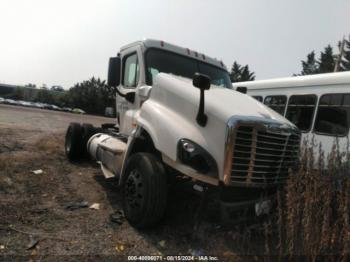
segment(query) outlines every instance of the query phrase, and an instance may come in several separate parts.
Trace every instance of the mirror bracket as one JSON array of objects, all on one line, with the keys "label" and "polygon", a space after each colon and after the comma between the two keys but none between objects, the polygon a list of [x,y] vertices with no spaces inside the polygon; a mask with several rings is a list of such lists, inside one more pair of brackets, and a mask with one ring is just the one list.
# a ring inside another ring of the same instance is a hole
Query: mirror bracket
[{"label": "mirror bracket", "polygon": [[125,94],[125,98],[128,102],[133,103],[134,103],[135,99],[135,92],[129,92]]},{"label": "mirror bracket", "polygon": [[133,103],[134,103],[135,99],[135,92],[129,92],[125,94],[121,92],[120,91],[117,87],[115,90],[118,95],[126,99],[128,102]]},{"label": "mirror bracket", "polygon": [[207,122],[208,117],[207,116],[204,112],[204,89],[200,89],[200,103],[199,108],[196,119],[197,122],[200,126],[205,127]]},{"label": "mirror bracket", "polygon": [[197,123],[201,126],[204,127],[206,126],[208,117],[207,116],[204,112],[205,98],[204,94],[205,90],[206,90],[210,89],[211,81],[210,77],[206,75],[198,73],[195,73],[194,77],[193,78],[193,85],[198,88],[200,89],[200,96],[199,107],[196,119]]}]

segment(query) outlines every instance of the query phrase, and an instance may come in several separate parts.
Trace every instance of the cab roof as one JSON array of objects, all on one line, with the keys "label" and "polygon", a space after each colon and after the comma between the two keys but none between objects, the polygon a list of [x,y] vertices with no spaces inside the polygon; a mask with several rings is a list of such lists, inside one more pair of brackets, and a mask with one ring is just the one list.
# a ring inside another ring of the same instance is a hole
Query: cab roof
[{"label": "cab roof", "polygon": [[336,85],[345,84],[350,84],[350,72],[338,72],[334,73],[326,73],[313,75],[299,76],[279,78],[264,80],[253,81],[232,83],[233,88],[240,86],[247,87],[248,90],[270,89],[279,88],[295,87],[312,86]]},{"label": "cab roof", "polygon": [[227,71],[227,69],[223,62],[199,52],[182,47],[172,44],[160,40],[150,39],[145,39],[143,40],[134,42],[124,46],[120,48],[123,50],[129,48],[136,45],[142,45],[146,48],[156,48],[165,50],[180,54],[184,56],[190,57],[190,58],[210,64],[223,69]]}]

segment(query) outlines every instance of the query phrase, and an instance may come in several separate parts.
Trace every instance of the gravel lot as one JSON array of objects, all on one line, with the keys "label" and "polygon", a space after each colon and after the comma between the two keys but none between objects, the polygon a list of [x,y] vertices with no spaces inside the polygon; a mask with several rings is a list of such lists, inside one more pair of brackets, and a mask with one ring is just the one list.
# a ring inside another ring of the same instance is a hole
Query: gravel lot
[{"label": "gravel lot", "polygon": [[[127,259],[126,255],[187,255],[191,254],[214,255],[233,261],[241,260],[236,254],[246,253],[251,239],[241,235],[242,231],[236,227],[223,227],[215,218],[217,214],[208,212],[201,214],[196,212],[200,199],[184,190],[181,186],[171,189],[166,216],[158,227],[143,231],[137,231],[125,221],[120,225],[111,221],[110,216],[120,210],[120,193],[115,180],[105,180],[96,164],[84,162],[75,165],[66,160],[63,147],[65,130],[70,122],[87,122],[96,125],[112,121],[115,119],[3,105],[0,106],[0,260],[24,259],[56,261],[79,260],[107,260]],[[89,204],[100,203],[100,210],[82,208],[68,211],[67,205],[87,200]],[[32,170],[43,169],[43,174],[33,174]],[[196,217],[200,217],[199,227],[195,230]]]}]

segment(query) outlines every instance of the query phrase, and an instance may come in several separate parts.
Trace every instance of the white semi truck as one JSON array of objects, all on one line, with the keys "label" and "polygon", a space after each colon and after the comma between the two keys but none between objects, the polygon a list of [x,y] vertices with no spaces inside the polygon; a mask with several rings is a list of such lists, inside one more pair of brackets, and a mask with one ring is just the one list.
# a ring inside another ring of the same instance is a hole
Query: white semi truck
[{"label": "white semi truck", "polygon": [[108,84],[117,88],[117,123],[104,125],[98,128],[88,124],[71,123],[66,134],[65,148],[67,157],[73,161],[88,154],[99,163],[106,178],[117,177],[122,191],[124,213],[129,222],[138,229],[155,225],[162,217],[166,208],[169,176],[186,176],[194,183],[194,187],[201,191],[207,188],[219,189],[226,201],[236,201],[244,199],[245,203],[255,203],[264,192],[269,192],[285,182],[288,176],[297,165],[299,156],[300,133],[296,126],[277,113],[247,95],[233,91],[228,72],[222,62],[186,48],[179,47],[162,41],[152,40],[143,40],[122,47],[117,56],[109,60]]}]

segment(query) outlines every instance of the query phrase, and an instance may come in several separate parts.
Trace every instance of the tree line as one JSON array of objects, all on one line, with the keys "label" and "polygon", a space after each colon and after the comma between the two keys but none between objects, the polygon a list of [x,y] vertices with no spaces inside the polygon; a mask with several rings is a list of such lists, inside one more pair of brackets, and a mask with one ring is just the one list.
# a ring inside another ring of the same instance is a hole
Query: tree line
[{"label": "tree line", "polygon": [[6,98],[51,104],[61,107],[79,108],[90,114],[104,115],[106,107],[115,107],[115,89],[107,85],[105,80],[93,77],[91,79],[78,83],[77,83],[67,91],[59,86],[53,86],[49,88],[45,85],[38,88],[35,84],[28,84],[23,87],[18,87],[3,93],[2,96]]},{"label": "tree line", "polygon": [[[304,75],[318,74],[323,73],[328,73],[338,71],[350,71],[350,34],[347,39],[345,38],[341,41],[338,42],[339,53],[335,54],[332,45],[327,45],[317,58],[317,56],[314,50],[307,54],[306,59],[301,61],[302,68],[301,72],[297,74],[293,74],[293,76]],[[242,66],[236,61],[232,65],[230,72],[230,77],[232,82],[252,81],[255,80],[255,73],[250,71],[248,65]]]},{"label": "tree line", "polygon": [[333,72],[338,71],[350,71],[350,34],[348,39],[343,38],[343,41],[339,41],[338,44],[339,54],[334,54],[333,48],[331,45],[327,45],[320,53],[318,59],[314,50],[310,52],[307,56],[306,60],[301,61],[302,66],[302,70],[299,75],[305,75],[325,73]]}]

